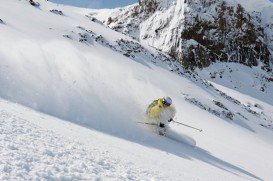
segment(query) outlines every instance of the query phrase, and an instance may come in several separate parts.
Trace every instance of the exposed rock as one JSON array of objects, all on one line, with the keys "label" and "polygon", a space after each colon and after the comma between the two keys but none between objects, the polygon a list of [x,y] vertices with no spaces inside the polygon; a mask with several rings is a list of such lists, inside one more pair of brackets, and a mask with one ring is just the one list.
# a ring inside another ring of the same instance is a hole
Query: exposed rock
[{"label": "exposed rock", "polygon": [[73,39],[68,35],[64,35],[62,36],[69,39]]},{"label": "exposed rock", "polygon": [[214,104],[221,108],[225,109],[223,110],[228,110],[221,102],[217,101],[214,100],[214,102],[213,100]]},{"label": "exposed rock", "polygon": [[[218,117],[222,117],[226,118],[230,120],[233,120],[235,116],[235,115],[224,106],[223,105],[222,103],[215,101],[213,102],[219,107],[223,109],[221,110],[222,111],[218,110],[212,108],[207,105],[206,105],[195,98],[185,97],[185,100],[190,103],[195,105],[200,108],[207,111],[212,114],[213,114]],[[219,104],[216,103],[221,103]],[[222,106],[219,106],[220,105]]]},{"label": "exposed rock", "polygon": [[[101,21],[91,15],[87,14],[89,15],[85,15],[87,18],[93,22],[103,25],[104,25]],[[110,18],[111,20],[111,17],[107,18],[109,19]]]},{"label": "exposed rock", "polygon": [[149,13],[153,13],[157,10],[159,3],[156,1],[158,0],[139,0],[139,4],[141,8],[141,10],[145,12],[146,13],[151,14]]},{"label": "exposed rock", "polygon": [[[265,66],[269,67],[269,65],[271,58],[270,52],[267,46],[263,41],[265,36],[263,29],[260,29],[252,23],[250,15],[246,13],[242,6],[239,4],[236,6],[231,6],[224,1],[220,4],[214,4],[208,5],[208,7],[215,6],[216,14],[209,20],[204,19],[202,15],[196,14],[196,15],[189,13],[184,24],[185,28],[182,32],[181,37],[181,49],[173,48],[174,52],[170,52],[179,59],[184,66],[189,67],[200,67],[200,68],[208,66],[212,62],[218,61],[237,62],[250,66],[257,66],[259,61],[263,62]],[[193,17],[195,21],[191,21]],[[195,43],[191,43],[193,39]]]},{"label": "exposed rock", "polygon": [[29,0],[30,5],[37,7],[41,6],[40,5],[39,3],[32,0]]},{"label": "exposed rock", "polygon": [[64,15],[62,11],[56,9],[53,9],[49,11],[51,12],[58,15]]},{"label": "exposed rock", "polygon": [[261,14],[247,12],[240,4],[228,2],[224,0],[200,0],[190,1],[186,0],[182,1],[174,0],[139,0],[139,5],[128,7],[130,8],[119,9],[119,11],[114,13],[105,21],[109,27],[115,30],[131,36],[131,37],[145,41],[150,45],[168,54],[180,62],[185,67],[191,69],[197,67],[201,68],[209,66],[213,62],[219,61],[226,62],[237,62],[249,66],[257,66],[260,62],[264,64],[262,68],[272,72],[271,68],[273,47],[273,38],[269,36],[271,29],[261,23]]}]

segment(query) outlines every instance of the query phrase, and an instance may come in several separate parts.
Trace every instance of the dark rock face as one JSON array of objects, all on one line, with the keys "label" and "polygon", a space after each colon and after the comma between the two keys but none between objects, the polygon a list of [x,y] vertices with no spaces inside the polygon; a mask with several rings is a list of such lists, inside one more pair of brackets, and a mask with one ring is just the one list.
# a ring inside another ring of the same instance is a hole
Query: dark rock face
[{"label": "dark rock face", "polygon": [[[216,6],[216,14],[211,21],[204,20],[198,16],[192,17],[191,15],[187,17],[184,24],[185,28],[182,33],[180,38],[182,39],[182,52],[177,53],[175,47],[171,53],[178,58],[185,67],[200,67],[200,68],[208,66],[211,62],[218,61],[238,62],[250,66],[257,66],[259,61],[263,62],[266,67],[268,67],[270,62],[271,57],[270,52],[267,46],[263,41],[265,36],[263,28],[255,26],[251,21],[251,16],[245,12],[241,5],[233,6],[228,6],[224,1],[218,6]],[[195,40],[194,44],[189,45],[188,40]]]},{"label": "dark rock face", "polygon": [[158,4],[157,0],[138,0],[140,6],[142,11],[144,11],[146,13],[150,14],[155,12],[158,7],[159,3]]},{"label": "dark rock face", "polygon": [[39,3],[32,0],[29,0],[30,5],[34,6],[35,7],[39,7],[41,5]]}]

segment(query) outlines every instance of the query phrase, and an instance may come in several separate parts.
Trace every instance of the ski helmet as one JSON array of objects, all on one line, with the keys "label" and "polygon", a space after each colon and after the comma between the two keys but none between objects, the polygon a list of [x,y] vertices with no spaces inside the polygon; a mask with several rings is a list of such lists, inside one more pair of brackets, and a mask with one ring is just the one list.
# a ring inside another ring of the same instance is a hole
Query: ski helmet
[{"label": "ski helmet", "polygon": [[163,104],[167,106],[170,106],[172,103],[172,99],[171,98],[167,96],[168,97],[164,97],[163,100]]}]

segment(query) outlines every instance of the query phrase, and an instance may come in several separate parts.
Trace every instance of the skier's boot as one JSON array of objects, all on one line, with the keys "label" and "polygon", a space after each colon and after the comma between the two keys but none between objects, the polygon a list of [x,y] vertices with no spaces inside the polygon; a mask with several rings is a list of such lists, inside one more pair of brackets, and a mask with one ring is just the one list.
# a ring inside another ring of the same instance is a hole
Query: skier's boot
[{"label": "skier's boot", "polygon": [[159,135],[164,136],[165,136],[166,132],[166,129],[164,124],[162,123],[160,123],[159,126]]}]

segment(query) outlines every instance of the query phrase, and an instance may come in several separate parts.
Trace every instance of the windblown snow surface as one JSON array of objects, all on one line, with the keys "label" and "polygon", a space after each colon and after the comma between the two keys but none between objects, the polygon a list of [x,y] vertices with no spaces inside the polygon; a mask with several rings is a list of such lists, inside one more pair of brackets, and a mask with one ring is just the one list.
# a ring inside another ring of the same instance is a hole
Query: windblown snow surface
[{"label": "windblown snow surface", "polygon": [[[144,46],[124,35],[110,29],[98,21],[87,16],[89,10],[54,4],[46,1],[38,1],[41,5],[36,7],[23,0],[0,0],[0,36],[0,180],[136,180],[272,180],[273,176],[273,132],[272,128],[273,110],[272,83],[258,79],[256,75],[268,75],[259,68],[253,69],[237,64],[215,64],[205,70],[198,70],[198,74],[208,80],[204,80],[196,75],[187,74],[178,64],[163,59],[164,55],[152,48]],[[166,95],[171,96],[177,111],[176,120],[203,129],[201,133],[197,131],[171,123],[171,129],[176,139],[165,138],[150,132],[137,122],[144,121],[144,113],[148,104],[155,99]],[[138,47],[134,54],[130,51],[130,47]],[[259,90],[264,86],[264,92]]]}]

